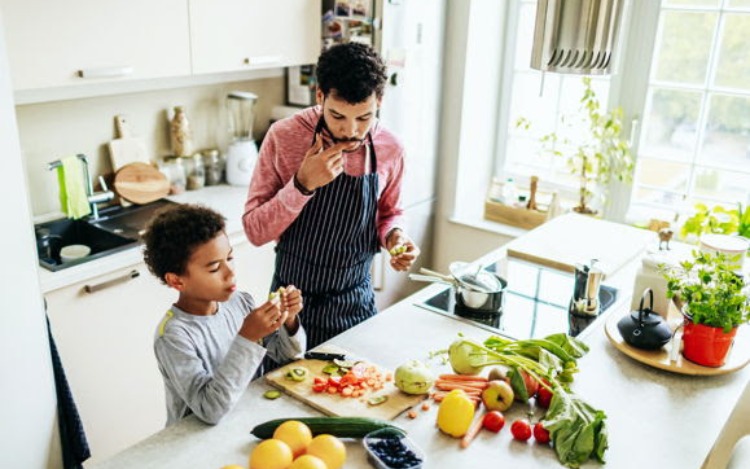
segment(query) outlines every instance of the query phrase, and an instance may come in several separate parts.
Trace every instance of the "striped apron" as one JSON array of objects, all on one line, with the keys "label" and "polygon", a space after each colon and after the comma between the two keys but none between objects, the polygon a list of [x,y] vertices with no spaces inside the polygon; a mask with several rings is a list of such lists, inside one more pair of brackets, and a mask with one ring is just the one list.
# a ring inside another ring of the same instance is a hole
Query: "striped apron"
[{"label": "striped apron", "polygon": [[[376,314],[370,271],[373,256],[379,251],[376,222],[378,195],[377,159],[371,135],[369,133],[365,156],[370,158],[371,172],[357,178],[343,172],[330,183],[317,189],[313,198],[305,206],[298,217],[282,235],[276,249],[275,273],[271,290],[291,284],[302,290],[304,307],[299,316],[307,335],[308,349],[316,346]],[[321,132],[323,124],[322,117],[315,132]]]}]

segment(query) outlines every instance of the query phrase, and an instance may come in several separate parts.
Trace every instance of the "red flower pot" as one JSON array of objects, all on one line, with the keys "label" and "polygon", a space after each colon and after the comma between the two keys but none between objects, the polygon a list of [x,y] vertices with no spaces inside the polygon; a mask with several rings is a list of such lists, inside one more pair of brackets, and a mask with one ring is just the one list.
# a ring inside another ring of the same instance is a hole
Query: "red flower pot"
[{"label": "red flower pot", "polygon": [[737,331],[737,327],[733,328],[729,333],[725,333],[722,328],[693,323],[688,317],[684,317],[683,348],[682,354],[685,358],[699,365],[710,367],[719,367],[723,366]]}]

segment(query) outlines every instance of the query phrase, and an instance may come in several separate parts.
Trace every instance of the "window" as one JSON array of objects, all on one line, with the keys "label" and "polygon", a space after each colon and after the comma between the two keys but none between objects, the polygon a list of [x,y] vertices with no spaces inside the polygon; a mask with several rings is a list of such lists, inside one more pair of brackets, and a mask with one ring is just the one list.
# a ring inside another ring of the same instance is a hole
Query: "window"
[{"label": "window", "polygon": [[[630,19],[623,24],[618,76],[591,78],[602,108],[623,107],[626,115],[640,119],[638,139],[634,144],[636,167],[632,187],[611,196],[622,199],[618,217],[638,222],[654,218],[672,220],[680,214],[689,212],[696,202],[731,206],[750,201],[750,23],[750,0],[664,0],[631,3]],[[529,67],[536,8],[536,0],[515,0],[509,10],[505,54],[513,65],[504,70],[495,172],[498,177],[512,177],[523,181],[538,174],[544,187],[559,190],[566,197],[574,196],[577,184],[565,166],[565,159],[541,153],[539,137],[550,132],[563,132],[559,117],[576,112],[582,89],[581,78],[575,75],[543,74]],[[524,117],[532,123],[531,129],[515,128],[518,117]],[[654,50],[651,58],[643,59],[644,54],[633,52]]]},{"label": "window", "polygon": [[[539,71],[530,68],[531,53],[537,0],[521,0],[516,2],[509,13],[506,43],[506,56],[512,58],[513,68],[504,74],[505,87],[501,104],[507,114],[500,130],[499,151],[501,156],[496,168],[496,176],[500,178],[511,177],[526,182],[532,174],[539,176],[542,187],[559,191],[567,198],[575,199],[579,182],[570,174],[564,159],[541,151],[540,136],[554,132],[562,139],[567,137],[574,141],[576,134],[585,130],[562,124],[561,118],[577,113],[583,92],[582,76],[550,73],[542,75]],[[603,108],[606,108],[609,91],[609,77],[592,77],[592,86]],[[518,118],[524,118],[532,125],[527,129],[516,126]],[[558,148],[564,152],[566,148]]]},{"label": "window", "polygon": [[686,213],[698,202],[714,205],[734,206],[737,202],[747,203],[750,192],[750,51],[746,45],[750,34],[750,0],[666,0],[662,2],[643,115],[643,125],[638,152],[638,162],[628,218],[642,220],[654,217],[670,220],[681,212]]}]

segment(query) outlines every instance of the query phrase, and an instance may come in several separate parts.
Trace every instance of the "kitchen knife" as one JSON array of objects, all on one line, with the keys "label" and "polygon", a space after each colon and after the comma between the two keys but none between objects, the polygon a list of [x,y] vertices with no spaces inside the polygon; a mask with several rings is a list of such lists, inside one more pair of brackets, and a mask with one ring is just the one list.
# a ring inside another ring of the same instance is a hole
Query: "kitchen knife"
[{"label": "kitchen knife", "polygon": [[304,355],[304,359],[314,359],[328,361],[335,360],[333,359],[340,360],[346,360],[345,354],[341,353],[329,353],[323,352],[307,351]]}]

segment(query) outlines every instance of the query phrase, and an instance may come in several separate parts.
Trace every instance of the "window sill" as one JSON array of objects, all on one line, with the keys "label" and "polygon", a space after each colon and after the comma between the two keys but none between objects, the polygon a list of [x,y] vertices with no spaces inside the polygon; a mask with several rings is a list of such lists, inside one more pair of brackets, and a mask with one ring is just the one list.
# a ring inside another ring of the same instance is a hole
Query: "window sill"
[{"label": "window sill", "polygon": [[465,217],[454,216],[449,219],[450,224],[451,223],[464,226],[512,238],[517,238],[529,232],[530,230],[514,226],[488,220],[481,217],[463,216]]}]

